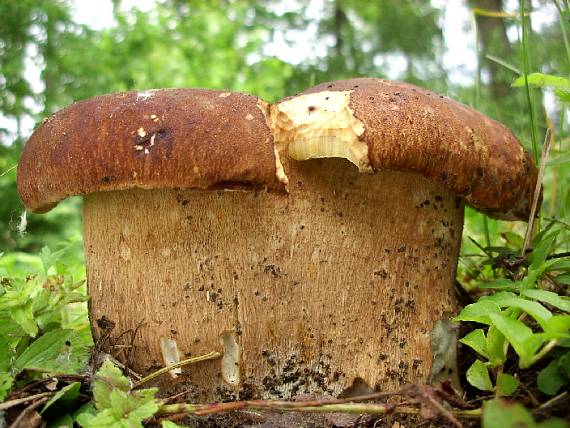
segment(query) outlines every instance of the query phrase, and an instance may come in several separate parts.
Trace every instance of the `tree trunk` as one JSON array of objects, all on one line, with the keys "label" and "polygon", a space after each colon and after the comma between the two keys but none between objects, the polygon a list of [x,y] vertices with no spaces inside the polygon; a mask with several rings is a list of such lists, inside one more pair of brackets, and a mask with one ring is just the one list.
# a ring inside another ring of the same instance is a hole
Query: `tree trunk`
[{"label": "tree trunk", "polygon": [[347,18],[339,0],[335,0],[334,4],[333,33],[335,41],[333,54],[329,61],[329,66],[332,70],[333,73],[341,73],[347,69],[347,65],[344,50],[343,30],[347,23]]},{"label": "tree trunk", "polygon": [[[479,60],[489,72],[490,78],[490,86],[493,97],[503,97],[511,91],[510,86],[511,76],[510,72],[505,70],[502,66],[486,58],[486,55],[491,54],[508,62],[511,52],[511,47],[507,35],[507,31],[504,19],[500,18],[475,15],[477,27],[477,33],[480,43],[481,48],[479,54]],[[503,12],[503,0],[469,0],[471,8],[477,8],[494,12]]]},{"label": "tree trunk", "polygon": [[55,106],[56,90],[56,74],[54,61],[57,54],[54,43],[56,28],[56,19],[50,7],[46,7],[44,11],[46,15],[45,20],[45,33],[46,39],[42,51],[44,62],[44,69],[42,73],[43,81],[45,86],[44,91],[44,106],[42,114],[45,118],[52,114]]}]

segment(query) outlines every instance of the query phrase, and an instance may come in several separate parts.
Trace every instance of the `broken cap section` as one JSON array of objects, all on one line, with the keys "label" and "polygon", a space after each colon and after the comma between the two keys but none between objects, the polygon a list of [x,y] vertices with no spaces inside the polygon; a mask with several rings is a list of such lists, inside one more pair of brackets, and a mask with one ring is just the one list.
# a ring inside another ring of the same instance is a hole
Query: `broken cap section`
[{"label": "broken cap section", "polygon": [[263,100],[259,98],[257,105],[258,108],[261,112],[267,123],[267,126],[271,129],[273,146],[274,153],[275,159],[276,175],[278,180],[286,186],[289,182],[284,170],[284,168],[280,158],[278,147],[275,140],[275,135],[279,128],[274,125],[271,119],[271,114],[272,106]]},{"label": "broken cap section", "polygon": [[358,167],[360,171],[371,171],[368,155],[368,145],[359,139],[365,130],[363,122],[356,118],[350,107],[350,96],[352,91],[325,91],[293,97],[280,102],[271,110],[270,121],[277,147],[285,150],[292,159],[300,161],[316,158],[334,157],[347,159]]},{"label": "broken cap section", "polygon": [[441,184],[453,194],[462,197],[474,208],[493,217],[508,220],[528,220],[537,177],[537,170],[530,157],[513,133],[503,125],[462,104],[430,91],[406,83],[373,78],[360,78],[323,83],[298,95],[279,101],[270,113],[270,121],[279,150],[286,151],[295,161],[323,157],[338,157],[348,159],[362,171],[387,170],[414,173]]}]

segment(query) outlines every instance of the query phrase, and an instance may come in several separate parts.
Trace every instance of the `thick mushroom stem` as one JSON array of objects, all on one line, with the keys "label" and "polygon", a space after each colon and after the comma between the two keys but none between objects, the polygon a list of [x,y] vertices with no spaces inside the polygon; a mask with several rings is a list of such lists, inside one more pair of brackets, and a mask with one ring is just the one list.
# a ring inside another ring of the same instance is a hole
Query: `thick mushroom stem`
[{"label": "thick mushroom stem", "polygon": [[92,322],[97,339],[107,335],[96,322],[104,317],[116,323],[110,339],[105,341],[107,350],[143,374],[162,364],[161,338],[175,340],[181,357],[217,350],[224,352],[224,359],[193,366],[177,377],[179,382],[190,382],[198,396],[211,399],[228,398],[232,395],[288,398],[300,394],[337,395],[364,383],[373,389],[390,390],[409,382],[426,381],[431,367],[430,336],[434,323],[455,309],[453,287],[463,220],[463,202],[439,185],[414,174],[382,171],[374,175],[362,174],[344,159],[293,161],[288,164],[289,196],[254,192],[240,192],[177,190],[132,190],[97,193],[86,196],[84,207],[85,242]]}]

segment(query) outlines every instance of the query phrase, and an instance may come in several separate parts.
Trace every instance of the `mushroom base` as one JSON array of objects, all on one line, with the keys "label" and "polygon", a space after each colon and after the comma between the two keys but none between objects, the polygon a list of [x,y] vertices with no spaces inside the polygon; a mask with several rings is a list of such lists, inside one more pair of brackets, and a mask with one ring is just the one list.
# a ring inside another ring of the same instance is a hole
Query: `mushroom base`
[{"label": "mushroom base", "polygon": [[454,284],[463,220],[463,202],[440,186],[417,175],[384,171],[371,175],[361,174],[344,159],[326,159],[292,163],[287,167],[290,195],[255,192],[201,191],[170,189],[105,192],[86,196],[84,207],[84,234],[88,276],[91,320],[95,336],[106,351],[144,375],[166,364],[160,345],[169,344],[169,362],[178,349],[180,360],[215,350],[225,353],[222,359],[184,367],[174,382],[167,374],[163,382],[192,385],[196,398],[214,400],[236,398],[287,398],[306,394],[344,396],[371,390],[392,390],[410,382],[426,382],[432,363],[430,337],[434,322],[455,311]]}]

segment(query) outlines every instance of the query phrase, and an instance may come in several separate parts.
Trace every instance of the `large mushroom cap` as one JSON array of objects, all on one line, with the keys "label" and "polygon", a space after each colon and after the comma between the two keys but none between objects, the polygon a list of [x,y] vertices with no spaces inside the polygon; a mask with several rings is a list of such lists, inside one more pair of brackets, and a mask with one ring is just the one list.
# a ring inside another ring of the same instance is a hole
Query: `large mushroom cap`
[{"label": "large mushroom cap", "polygon": [[26,145],[19,164],[17,182],[19,193],[26,207],[35,212],[46,212],[66,197],[104,191],[134,188],[156,188],[171,187],[206,189],[225,188],[264,188],[279,191],[284,191],[285,179],[279,172],[280,165],[273,146],[273,138],[264,116],[265,103],[254,96],[238,93],[196,89],[165,89],[106,95],[75,103],[47,119],[33,134]]},{"label": "large mushroom cap", "polygon": [[[471,206],[494,217],[512,220],[528,219],[537,172],[528,154],[510,130],[501,124],[458,102],[409,84],[373,78],[360,78],[321,84],[271,106],[251,95],[198,89],[168,89],[105,95],[76,103],[50,117],[34,132],[24,150],[18,169],[18,188],[25,205],[34,212],[46,212],[65,197],[109,190],[174,187],[199,189],[256,188],[284,191],[287,180],[280,164],[274,142],[288,146],[290,155],[298,160],[314,157],[346,157],[363,170],[381,169],[414,173],[443,184],[451,193],[464,197]],[[311,146],[324,147],[324,153],[306,147]]]},{"label": "large mushroom cap", "polygon": [[[278,102],[274,112],[277,142],[289,145],[289,155],[299,158],[338,156],[339,147],[326,147],[331,140],[346,140],[346,157],[362,169],[372,168],[416,173],[442,184],[452,193],[464,197],[471,206],[494,217],[511,220],[524,220],[528,218],[537,176],[537,171],[530,157],[510,130],[503,125],[462,104],[430,91],[406,83],[373,78],[359,78],[320,84],[297,95]],[[318,149],[305,147],[317,144],[324,145],[320,153],[313,153]],[[295,140],[302,140],[308,143],[301,149]]]}]

